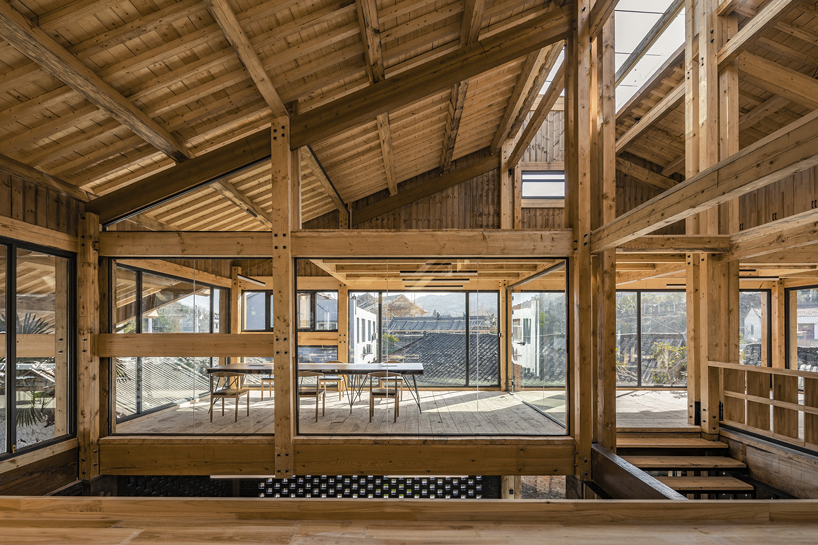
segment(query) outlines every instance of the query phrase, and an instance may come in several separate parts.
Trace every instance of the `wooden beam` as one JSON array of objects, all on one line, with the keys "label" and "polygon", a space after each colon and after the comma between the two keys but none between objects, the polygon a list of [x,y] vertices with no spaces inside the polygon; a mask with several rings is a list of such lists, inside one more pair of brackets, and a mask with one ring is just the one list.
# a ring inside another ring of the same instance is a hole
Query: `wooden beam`
[{"label": "wooden beam", "polygon": [[312,259],[311,262],[318,267],[329,274],[334,278],[345,284],[347,282],[347,278],[346,274],[340,273],[337,270],[337,266],[333,264],[327,263],[320,259]]},{"label": "wooden beam", "polygon": [[813,214],[801,215],[799,221],[786,222],[786,218],[774,226],[764,225],[737,233],[731,237],[731,250],[723,257],[732,261],[739,260],[743,262],[754,260],[766,255],[810,246],[818,242],[816,235],[818,231],[818,209],[812,209]]},{"label": "wooden beam", "polygon": [[116,265],[124,265],[141,269],[175,276],[190,279],[196,278],[196,280],[218,286],[230,288],[232,283],[230,278],[216,275],[181,265],[168,261],[163,260],[141,259],[137,260],[123,259],[118,259]]},{"label": "wooden beam", "polygon": [[592,241],[594,252],[618,246],[707,209],[775,182],[785,177],[818,165],[818,112],[813,112],[683,182],[671,189],[619,217],[614,221],[593,232]]},{"label": "wooden beam", "polygon": [[[470,80],[465,79],[453,85],[451,93],[449,113],[444,134],[443,147],[440,165],[444,173],[450,169],[464,107]],[[485,0],[464,0],[464,10],[461,29],[460,47],[465,47],[477,41],[482,23]]]},{"label": "wooden beam", "polygon": [[388,191],[390,195],[396,195],[398,192],[398,188],[395,170],[395,164],[393,150],[391,127],[388,113],[378,114],[376,119],[386,178]]},{"label": "wooden beam", "polygon": [[616,168],[623,173],[645,183],[663,190],[670,189],[679,183],[662,175],[635,164],[620,157],[616,157]]},{"label": "wooden beam", "polygon": [[261,94],[272,111],[273,116],[288,116],[285,106],[250,42],[242,28],[227,0],[206,0],[205,3],[208,10],[222,30],[224,35],[234,50]]},{"label": "wooden beam", "polygon": [[599,445],[594,445],[591,453],[592,461],[593,480],[614,499],[624,499],[635,500],[639,499],[662,500],[687,500],[687,498],[614,453]]},{"label": "wooden beam", "polygon": [[240,209],[255,218],[266,227],[270,228],[272,224],[269,215],[263,209],[250,199],[243,194],[236,186],[229,182],[223,180],[212,184],[212,189],[235,204]]},{"label": "wooden beam", "polygon": [[270,258],[269,233],[257,232],[180,232],[166,231],[156,232],[122,231],[107,231],[100,234],[99,252],[102,257],[123,257],[138,258],[143,257],[168,258],[219,257],[256,258]]},{"label": "wooden beam", "polygon": [[83,190],[56,177],[50,175],[4,155],[0,155],[0,172],[4,172],[9,175],[16,176],[45,188],[87,203],[89,199],[88,194]]},{"label": "wooden beam", "polygon": [[552,231],[458,230],[413,230],[387,231],[366,229],[342,231],[330,230],[305,230],[293,233],[293,257],[308,258],[419,257],[489,257],[563,257],[573,252],[573,238],[570,230]]},{"label": "wooden beam", "polygon": [[361,30],[362,41],[366,60],[367,70],[371,83],[376,83],[385,79],[382,46],[380,35],[379,19],[375,0],[356,0],[358,19]]},{"label": "wooden beam", "polygon": [[510,168],[514,168],[520,160],[536,134],[540,129],[547,116],[565,87],[565,78],[566,62],[563,62],[553,80],[529,121],[523,133],[516,143],[514,148],[509,157],[508,164]]},{"label": "wooden beam", "polygon": [[738,58],[738,67],[741,72],[753,77],[756,82],[766,90],[811,109],[818,109],[818,81],[814,78],[752,54],[742,53]]},{"label": "wooden beam", "polygon": [[644,133],[644,131],[677,107],[684,100],[685,94],[685,83],[683,82],[673,89],[633,126],[618,139],[616,145],[617,154]]},{"label": "wooden beam", "polygon": [[52,230],[8,217],[0,216],[0,230],[3,234],[3,236],[21,241],[58,249],[70,252],[77,252],[78,244],[78,237]]},{"label": "wooden beam", "polygon": [[730,235],[647,235],[635,239],[617,247],[617,253],[689,253],[693,252],[716,253],[725,253],[730,251]]},{"label": "wooden beam", "polygon": [[[499,158],[495,155],[490,155],[467,166],[434,177],[410,189],[367,206],[353,214],[353,225],[358,225],[406,205],[454,186],[495,169],[499,168]],[[437,168],[429,174],[438,172]]]},{"label": "wooden beam", "polygon": [[[718,64],[720,69],[732,61],[748,46],[756,41],[764,31],[773,26],[794,7],[800,4],[800,0],[770,0],[760,12],[749,20],[718,52]],[[719,7],[719,16],[729,15],[732,10]]]},{"label": "wooden beam", "polygon": [[613,14],[617,5],[619,0],[596,0],[596,1],[590,11],[589,21],[590,27],[590,34],[591,40],[595,38],[601,33],[604,26]]},{"label": "wooden beam", "polygon": [[346,204],[341,198],[338,192],[314,152],[310,145],[302,148],[301,158],[306,162],[310,169],[316,177],[325,192],[330,198],[340,212],[342,216],[350,214]]},{"label": "wooden beam", "polygon": [[[551,45],[547,48],[548,52],[540,68],[539,72],[531,84],[525,99],[513,118],[509,122],[510,124],[507,130],[507,138],[515,138],[520,131],[529,113],[536,109],[542,96],[540,93],[546,81],[564,48],[564,42],[561,41]],[[497,140],[497,134],[492,143],[491,151],[499,150],[502,142]],[[558,102],[562,102],[562,97],[559,97]],[[495,140],[497,143],[495,147]]]},{"label": "wooden beam", "polygon": [[653,270],[631,271],[617,271],[616,276],[616,285],[619,286],[651,279],[660,278],[677,275],[684,279],[685,271],[685,264],[662,264],[655,266]]},{"label": "wooden beam", "polygon": [[618,86],[633,69],[636,65],[663,34],[679,14],[684,6],[684,0],[674,0],[667,9],[661,16],[617,71],[615,77],[615,84]]},{"label": "wooden beam", "polygon": [[47,34],[11,6],[7,1],[3,0],[0,4],[0,29],[5,40],[52,75],[85,97],[89,101],[108,112],[112,117],[149,143],[176,161],[181,162],[191,157],[184,145],[152,119],[140,110]]},{"label": "wooden beam", "polygon": [[[524,109],[523,105],[530,98],[533,103],[550,71],[550,67],[545,71],[546,60],[550,57],[549,53],[558,45],[554,44],[531,53],[527,56],[518,79],[491,144],[491,151],[498,151],[501,145],[509,136],[510,129],[520,112],[526,112],[531,108]],[[541,76],[542,80],[537,86]]]},{"label": "wooden beam", "polygon": [[274,357],[273,334],[256,334],[196,333],[195,342],[191,342],[190,334],[180,333],[168,333],[159,335],[125,334],[102,334],[97,336],[98,357],[269,357]]},{"label": "wooden beam", "polygon": [[147,209],[173,197],[193,189],[241,172],[245,169],[270,159],[270,131],[266,129],[179,165],[151,176],[105,195],[88,203],[86,210],[99,215],[102,223],[107,224]]},{"label": "wooden beam", "polygon": [[341,98],[297,116],[293,120],[291,146],[297,147],[329,138],[361,123],[369,122],[377,115],[407,104],[445,89],[456,83],[484,72],[563,39],[570,27],[570,18],[559,7],[549,12],[429,62],[374,84]]}]

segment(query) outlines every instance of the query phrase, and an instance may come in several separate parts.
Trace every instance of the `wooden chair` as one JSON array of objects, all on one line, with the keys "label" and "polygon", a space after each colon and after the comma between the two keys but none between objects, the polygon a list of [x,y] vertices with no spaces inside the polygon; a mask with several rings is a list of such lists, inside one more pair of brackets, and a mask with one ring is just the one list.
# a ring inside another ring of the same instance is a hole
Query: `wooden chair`
[{"label": "wooden chair", "polygon": [[[344,392],[348,390],[347,380],[345,375],[330,375],[324,374],[322,377],[318,378],[318,383],[323,386],[325,390],[332,388],[337,389],[339,396],[339,400],[341,400]],[[325,363],[339,364],[343,364],[343,362],[336,360],[332,360]]]},{"label": "wooden chair", "polygon": [[[403,398],[403,389],[402,389],[404,382],[402,375],[396,374],[390,372],[388,376],[380,379],[380,388],[385,388],[387,383],[393,383],[398,389],[401,401]],[[396,364],[401,362],[393,360],[385,362],[388,364]]]},{"label": "wooden chair", "polygon": [[[298,373],[299,379],[299,389],[298,393],[299,397],[299,406],[302,397],[315,397],[315,421],[318,422],[318,402],[320,396],[322,403],[322,416],[325,416],[326,394],[326,388],[320,384],[320,378],[324,376],[323,373],[308,371],[301,371]],[[311,385],[304,386],[303,382],[305,378],[313,378],[313,376],[316,380],[315,386]]]},{"label": "wooden chair", "polygon": [[259,380],[261,380],[261,400],[263,400],[264,390],[265,392],[265,384],[268,389],[269,387],[269,392],[272,398],[274,388],[274,377],[270,376],[271,377],[263,377]]},{"label": "wooden chair", "polygon": [[[402,381],[402,375],[396,375],[390,372],[375,372],[368,374],[369,379],[370,411],[369,420],[371,423],[374,412],[374,402],[375,398],[380,398],[389,399],[390,397],[395,399],[394,423],[399,415],[399,406],[400,398],[398,394],[397,382],[390,380],[398,376]],[[373,383],[377,380],[380,387],[374,389]],[[380,380],[385,378],[390,379],[383,383]],[[387,387],[381,387],[384,383]]]},{"label": "wooden chair", "polygon": [[[215,402],[220,398],[222,402],[222,416],[224,416],[225,407],[224,398],[231,398],[235,399],[235,417],[234,421],[237,422],[239,401],[241,396],[247,395],[247,414],[249,417],[250,409],[250,389],[243,385],[243,374],[226,371],[218,371],[210,374],[210,420],[212,423],[213,417],[213,407]],[[222,378],[225,379],[223,386],[219,387]]]}]

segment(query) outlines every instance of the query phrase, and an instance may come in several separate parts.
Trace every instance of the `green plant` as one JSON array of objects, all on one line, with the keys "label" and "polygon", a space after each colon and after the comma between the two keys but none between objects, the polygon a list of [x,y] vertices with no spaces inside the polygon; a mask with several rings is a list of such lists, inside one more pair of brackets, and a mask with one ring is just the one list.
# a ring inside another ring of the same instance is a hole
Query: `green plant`
[{"label": "green plant", "polygon": [[[44,319],[34,314],[28,313],[23,314],[22,321],[19,314],[19,312],[16,317],[16,332],[19,334],[41,334],[50,333],[52,329],[51,325]],[[6,331],[6,318],[5,314],[0,314],[0,331]]]},{"label": "green plant", "polygon": [[686,372],[686,346],[675,346],[669,343],[662,343],[656,342],[652,344],[651,356],[657,363],[656,368],[651,371],[651,379],[654,384],[671,384],[678,383]]},{"label": "green plant", "polygon": [[16,409],[16,422],[18,427],[24,427],[33,426],[47,419],[45,408],[45,397],[42,392],[36,391],[30,391],[30,405],[23,407],[18,405]]}]

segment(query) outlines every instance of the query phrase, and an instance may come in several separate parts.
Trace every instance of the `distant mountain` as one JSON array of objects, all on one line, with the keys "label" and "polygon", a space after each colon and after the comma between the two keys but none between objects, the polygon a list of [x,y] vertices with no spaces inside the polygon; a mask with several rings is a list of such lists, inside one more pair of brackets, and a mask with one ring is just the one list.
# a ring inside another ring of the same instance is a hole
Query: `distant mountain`
[{"label": "distant mountain", "polygon": [[[424,295],[416,298],[414,303],[431,313],[436,311],[442,315],[461,316],[465,314],[465,296],[461,293],[449,293],[440,295],[434,294]],[[487,293],[479,296],[479,301],[480,307],[490,314],[497,314],[497,298],[496,293]],[[471,295],[472,306],[478,298],[475,294]],[[477,309],[472,307],[470,310],[472,314],[477,314]]]}]

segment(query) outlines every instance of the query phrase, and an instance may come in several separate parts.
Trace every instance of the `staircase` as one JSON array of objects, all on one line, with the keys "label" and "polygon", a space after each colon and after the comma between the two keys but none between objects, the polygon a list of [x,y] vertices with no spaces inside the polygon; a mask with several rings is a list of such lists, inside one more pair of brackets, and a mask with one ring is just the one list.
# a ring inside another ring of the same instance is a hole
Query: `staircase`
[{"label": "staircase", "polygon": [[753,499],[756,492],[754,485],[746,480],[746,464],[729,457],[728,446],[725,442],[702,439],[699,428],[686,428],[642,431],[620,430],[617,435],[617,454],[638,468],[652,475],[663,483],[691,499]]}]

